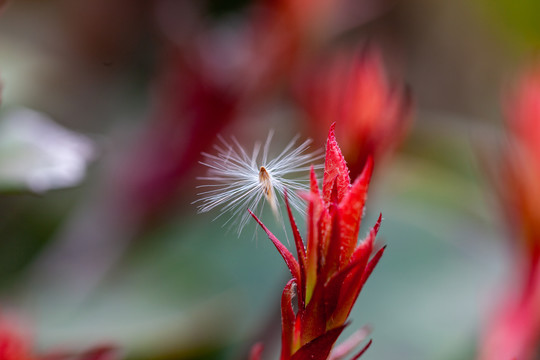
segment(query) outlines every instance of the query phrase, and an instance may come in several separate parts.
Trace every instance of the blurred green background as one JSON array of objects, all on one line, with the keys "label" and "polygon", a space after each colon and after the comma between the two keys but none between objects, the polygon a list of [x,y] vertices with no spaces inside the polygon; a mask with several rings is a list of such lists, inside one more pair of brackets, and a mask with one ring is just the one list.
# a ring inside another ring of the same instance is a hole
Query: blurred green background
[{"label": "blurred green background", "polygon": [[[276,129],[276,151],[298,132],[303,139],[311,135],[282,80],[249,99],[248,109],[231,116],[226,102],[204,116],[206,129],[198,130],[194,107],[204,107],[208,88],[196,86],[208,76],[205,60],[217,69],[230,66],[216,77],[216,88],[227,82],[222,100],[235,88],[235,62],[241,51],[235,39],[259,4],[255,1],[159,1],[9,0],[0,11],[0,77],[2,84],[0,130],[0,306],[28,320],[38,353],[58,348],[84,349],[98,343],[116,343],[129,359],[223,359],[244,357],[252,344],[264,339],[267,358],[277,358],[279,349],[279,298],[289,275],[279,253],[252,223],[240,237],[224,230],[216,212],[198,215],[193,201],[196,197],[196,177],[204,173],[196,158],[214,142],[216,133],[235,134],[248,149],[271,129]],[[389,247],[358,299],[348,333],[366,324],[372,325],[374,343],[363,359],[472,359],[478,337],[511,271],[511,251],[506,242],[508,235],[485,168],[485,159],[496,158],[502,135],[500,94],[513,74],[529,59],[540,39],[537,2],[410,0],[380,6],[365,1],[366,17],[313,41],[322,53],[336,46],[355,48],[368,41],[379,45],[392,78],[401,79],[410,87],[414,102],[413,119],[408,134],[396,153],[376,167],[363,227],[367,228],[382,211],[384,219],[379,241]],[[163,131],[174,135],[172,144],[158,149]],[[177,106],[194,87],[202,95]],[[16,126],[24,123],[30,136]],[[221,125],[212,129],[213,119]]]}]

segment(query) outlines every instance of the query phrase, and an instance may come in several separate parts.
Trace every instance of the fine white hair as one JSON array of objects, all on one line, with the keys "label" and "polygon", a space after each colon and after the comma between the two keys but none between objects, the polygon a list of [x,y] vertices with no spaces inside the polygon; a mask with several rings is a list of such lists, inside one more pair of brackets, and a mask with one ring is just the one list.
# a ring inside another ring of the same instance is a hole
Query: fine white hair
[{"label": "fine white hair", "polygon": [[[285,191],[291,207],[300,213],[305,215],[305,203],[297,193],[309,189],[309,173],[311,165],[316,169],[322,169],[324,165],[315,163],[324,157],[323,151],[307,152],[312,141],[308,139],[296,147],[299,136],[295,136],[285,147],[281,153],[273,159],[269,159],[269,149],[273,134],[271,130],[263,146],[260,142],[256,142],[250,156],[233,136],[231,145],[223,137],[218,136],[220,143],[213,146],[217,154],[202,153],[205,159],[199,163],[209,168],[207,176],[198,178],[209,183],[196,187],[207,189],[197,194],[201,197],[193,203],[198,203],[198,213],[207,212],[220,206],[220,212],[214,220],[229,214],[228,219],[224,222],[224,226],[235,227],[239,236],[250,218],[247,208],[260,215],[265,202],[269,202],[279,222],[281,216],[277,202],[283,202]],[[263,167],[270,178],[268,182],[262,182],[260,176]],[[272,191],[270,199],[265,191],[269,181]]]}]

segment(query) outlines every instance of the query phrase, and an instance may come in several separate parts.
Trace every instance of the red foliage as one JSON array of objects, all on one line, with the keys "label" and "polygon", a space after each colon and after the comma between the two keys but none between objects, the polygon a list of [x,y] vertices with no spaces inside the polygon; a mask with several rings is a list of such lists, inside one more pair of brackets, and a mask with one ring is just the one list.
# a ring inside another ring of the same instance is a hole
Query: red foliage
[{"label": "red foliage", "polygon": [[[301,238],[287,202],[287,209],[294,236],[298,259],[271,233],[253,213],[251,214],[267,234],[284,259],[292,275],[283,292],[281,301],[282,319],[282,343],[281,360],[327,359],[338,337],[347,325],[346,320],[364,284],[384,252],[384,248],[378,250],[371,259],[374,241],[380,225],[381,217],[366,238],[357,245],[357,239],[373,165],[369,158],[361,174],[351,186],[347,165],[335,139],[333,124],[328,137],[322,195],[312,169],[311,176],[311,190],[308,196],[308,213],[307,249]],[[298,309],[295,314],[292,303],[295,296],[298,302]]]},{"label": "red foliage", "polygon": [[8,316],[4,314],[0,314],[0,360],[118,360],[122,357],[116,346],[111,344],[95,346],[82,352],[74,352],[70,350],[59,350],[42,354],[34,354],[33,341],[28,331],[17,318]]},{"label": "red foliage", "polygon": [[380,53],[373,48],[369,48],[359,57],[342,54],[334,59],[322,63],[314,69],[309,69],[299,82],[300,100],[309,118],[315,125],[314,130],[326,129],[338,115],[340,122],[340,131],[338,135],[352,174],[356,176],[361,172],[370,156],[378,160],[397,146],[405,133],[411,111],[410,98],[402,86],[391,86],[385,71]]},{"label": "red foliage", "polygon": [[0,318],[0,360],[31,360],[33,357],[31,353],[31,347],[30,340],[21,325],[12,319],[2,315]]},{"label": "red foliage", "polygon": [[540,111],[540,65],[524,74],[506,103],[509,144],[505,151],[498,176],[499,184],[499,192],[505,213],[513,231],[512,247],[518,249],[517,254],[514,278],[499,307],[488,324],[480,346],[479,359],[484,360],[492,360],[516,358],[522,360],[537,359],[537,345],[540,340],[540,186]]}]

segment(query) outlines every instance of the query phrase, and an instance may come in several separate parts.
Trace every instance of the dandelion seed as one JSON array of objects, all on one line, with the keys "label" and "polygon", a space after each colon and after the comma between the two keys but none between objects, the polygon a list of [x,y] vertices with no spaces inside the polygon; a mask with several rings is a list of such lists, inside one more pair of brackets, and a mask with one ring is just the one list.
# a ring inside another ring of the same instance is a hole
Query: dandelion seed
[{"label": "dandelion seed", "polygon": [[311,164],[316,169],[322,169],[323,165],[314,163],[324,157],[323,151],[307,152],[312,141],[308,139],[295,148],[298,137],[293,138],[279,155],[273,159],[269,159],[269,149],[273,134],[272,130],[268,135],[263,148],[260,142],[256,142],[250,156],[233,136],[231,145],[223,138],[219,136],[220,144],[215,145],[216,155],[203,153],[205,160],[200,162],[209,168],[208,176],[198,178],[209,183],[197,187],[208,189],[199,193],[200,198],[193,203],[199,203],[198,208],[199,213],[207,212],[217,207],[221,207],[221,212],[215,219],[230,214],[224,225],[237,226],[237,232],[239,236],[249,219],[248,208],[254,212],[261,213],[266,202],[279,222],[281,218],[278,202],[282,202],[286,190],[291,206],[299,212],[304,213],[305,204],[297,192],[308,189],[309,181],[309,171]]}]

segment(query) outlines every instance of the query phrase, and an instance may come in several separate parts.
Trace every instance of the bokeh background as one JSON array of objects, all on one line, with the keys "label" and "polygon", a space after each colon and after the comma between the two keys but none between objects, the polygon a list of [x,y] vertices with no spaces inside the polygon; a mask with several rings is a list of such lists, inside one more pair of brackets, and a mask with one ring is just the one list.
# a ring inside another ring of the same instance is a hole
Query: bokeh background
[{"label": "bokeh background", "polygon": [[[313,149],[323,148],[329,122],[314,120],[309,103],[321,100],[310,92],[312,79],[332,66],[334,57],[357,57],[376,47],[389,84],[403,90],[407,111],[402,112],[387,151],[377,162],[364,223],[367,228],[382,211],[384,219],[379,241],[389,247],[362,293],[351,317],[350,331],[370,323],[374,343],[363,359],[473,359],[483,330],[513,272],[514,251],[489,170],[505,140],[502,107],[503,92],[520,69],[532,60],[540,38],[540,8],[536,1],[342,0],[296,1],[226,0],[191,1],[185,0],[18,0],[0,2],[0,193],[0,314],[8,313],[22,322],[35,353],[46,353],[58,349],[83,350],[98,344],[116,345],[128,359],[243,359],[255,341],[265,340],[267,358],[276,358],[279,350],[279,299],[289,274],[272,245],[252,223],[240,236],[223,228],[217,212],[196,214],[197,176],[205,175],[199,152],[210,151],[217,135],[234,136],[249,149],[274,128],[276,153],[296,134],[314,139]],[[348,141],[340,130],[341,114],[335,115],[339,143]]]}]

